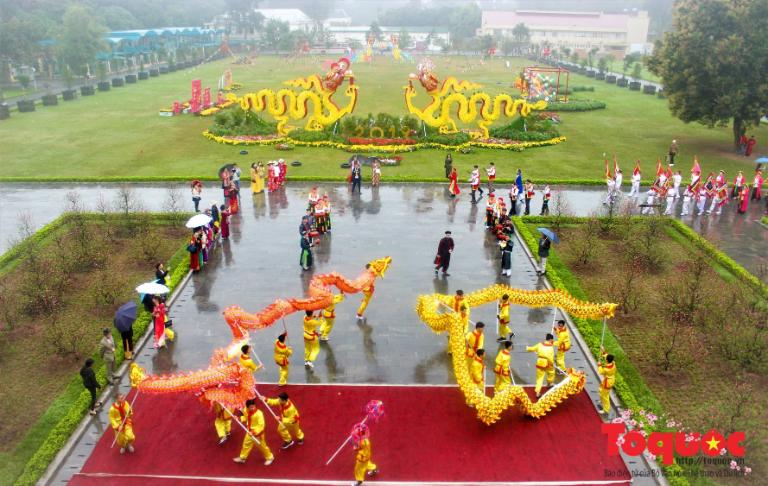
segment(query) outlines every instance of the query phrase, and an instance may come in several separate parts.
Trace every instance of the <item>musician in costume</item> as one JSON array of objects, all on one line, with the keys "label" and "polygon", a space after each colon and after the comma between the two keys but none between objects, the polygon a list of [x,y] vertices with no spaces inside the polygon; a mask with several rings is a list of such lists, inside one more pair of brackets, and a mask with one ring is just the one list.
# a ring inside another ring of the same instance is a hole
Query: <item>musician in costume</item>
[{"label": "musician in costume", "polygon": [[764,182],[763,177],[762,170],[757,168],[753,182],[753,189],[752,191],[751,200],[760,200],[762,196],[761,192],[763,183]]},{"label": "musician in costume", "polygon": [[290,362],[289,358],[293,352],[292,348],[286,344],[287,332],[284,332],[278,336],[274,344],[274,360],[279,369],[279,377],[278,386],[285,386],[287,383],[289,372],[289,366]]},{"label": "musician in costume", "polygon": [[305,349],[304,355],[305,359],[305,367],[314,368],[314,362],[319,352],[319,335],[317,331],[318,328],[322,323],[321,319],[314,315],[313,311],[307,309],[303,322],[303,334]]},{"label": "musician in costume", "polygon": [[689,214],[689,211],[692,199],[694,198],[696,191],[689,184],[685,190],[683,194],[683,200],[681,216],[685,216]]},{"label": "musician in costume", "polygon": [[513,216],[517,215],[517,204],[519,196],[520,191],[517,185],[513,185],[510,189],[509,193],[510,203],[510,210],[509,215]]},{"label": "musician in costume", "polygon": [[525,181],[524,190],[525,206],[524,215],[530,215],[530,203],[533,198],[535,194],[534,186],[530,179]]},{"label": "musician in costume", "polygon": [[494,366],[495,381],[494,388],[494,392],[497,393],[506,387],[511,385],[511,373],[510,369],[511,357],[510,348],[513,342],[509,341],[503,341],[503,348],[498,353],[495,359]]},{"label": "musician in costume", "polygon": [[323,322],[320,328],[320,341],[329,341],[329,336],[333,328],[335,320],[335,306],[339,303],[343,301],[345,297],[343,293],[334,295],[332,302],[322,311]]},{"label": "musician in costume", "polygon": [[471,172],[469,181],[471,188],[471,203],[476,204],[478,200],[475,195],[478,190],[480,194],[481,199],[483,195],[483,190],[480,186],[480,180],[479,169],[476,164]]},{"label": "musician in costume", "polygon": [[324,227],[326,232],[330,232],[332,228],[331,225],[331,205],[328,194],[326,192],[323,196],[324,220]]},{"label": "musician in costume", "polygon": [[263,412],[257,408],[255,399],[250,399],[246,401],[246,409],[243,413],[240,419],[249,433],[245,434],[241,450],[239,456],[233,459],[234,462],[244,464],[249,456],[254,446],[254,444],[261,453],[265,461],[263,465],[268,466],[272,464],[274,460],[274,456],[269,447],[266,441],[265,428],[265,422]]},{"label": "musician in costume", "polygon": [[486,172],[488,179],[488,189],[489,193],[494,192],[494,184],[496,177],[496,169],[494,163],[490,162],[489,166],[486,168]]},{"label": "musician in costume", "polygon": [[317,187],[312,187],[308,197],[308,210],[314,211],[315,206],[320,199],[320,196],[319,196]]},{"label": "musician in costume", "polygon": [[110,408],[108,415],[110,424],[116,435],[116,441],[119,447],[120,454],[124,454],[126,450],[130,453],[134,453],[135,449],[133,445],[135,441],[135,436],[133,428],[132,419],[133,412],[131,406],[125,398],[124,393],[118,392],[116,396],[115,401]]},{"label": "musician in costume", "polygon": [[614,386],[615,382],[616,368],[613,355],[606,353],[604,349],[601,346],[601,351],[603,360],[598,364],[598,372],[601,376],[601,380],[599,392],[601,409],[599,413],[609,415],[611,406],[610,401],[610,391]]},{"label": "musician in costume", "polygon": [[490,192],[487,200],[486,207],[486,220],[485,224],[486,228],[492,228],[495,224],[495,219],[494,215],[496,208],[496,200],[494,192]]},{"label": "musician in costume", "polygon": [[302,446],[304,439],[304,434],[300,427],[300,416],[298,410],[290,399],[287,393],[283,392],[276,398],[267,398],[266,403],[270,406],[277,406],[280,412],[280,423],[278,426],[278,433],[283,441],[281,449],[287,449],[297,443]]},{"label": "musician in costume", "polygon": [[554,367],[554,361],[555,359],[553,342],[554,338],[552,334],[548,333],[544,341],[532,346],[525,347],[527,352],[534,352],[537,354],[536,369],[536,385],[535,390],[537,398],[540,398],[543,384],[545,377],[548,386],[554,383],[555,372]]}]

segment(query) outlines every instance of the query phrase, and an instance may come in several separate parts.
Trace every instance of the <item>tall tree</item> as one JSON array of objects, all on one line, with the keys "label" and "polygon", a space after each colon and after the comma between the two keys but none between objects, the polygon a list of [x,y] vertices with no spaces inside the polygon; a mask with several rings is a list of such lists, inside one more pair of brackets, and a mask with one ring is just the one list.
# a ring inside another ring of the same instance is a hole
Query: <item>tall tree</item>
[{"label": "tall tree", "polygon": [[293,48],[293,37],[290,31],[289,24],[275,19],[270,19],[266,24],[264,28],[264,40],[268,46],[275,50],[276,54],[280,50],[288,50]]},{"label": "tall tree", "polygon": [[527,26],[523,23],[519,23],[513,27],[512,32],[512,36],[515,42],[521,45],[529,43],[530,39],[530,31]]},{"label": "tall tree", "polygon": [[90,8],[79,4],[73,4],[65,12],[61,31],[59,48],[62,59],[67,63],[74,72],[81,74],[86,73],[86,65],[94,61],[97,53],[105,47],[103,38],[106,28],[100,23],[100,19],[94,16]]},{"label": "tall tree", "polygon": [[653,55],[648,62],[649,69],[662,78],[671,113],[685,122],[695,121],[708,126],[726,126],[732,120],[734,144],[738,145],[738,138],[747,127],[758,124],[761,116],[768,112],[768,22],[768,0],[679,0],[675,7],[673,18],[674,29],[666,33],[661,41],[657,41]]},{"label": "tall tree", "polygon": [[369,36],[373,36],[376,41],[377,41],[381,40],[382,36],[382,31],[377,21],[373,21],[370,26],[368,33]]},{"label": "tall tree", "polygon": [[406,28],[402,28],[398,35],[398,41],[400,49],[406,49],[411,46],[413,42],[412,38],[410,34]]}]

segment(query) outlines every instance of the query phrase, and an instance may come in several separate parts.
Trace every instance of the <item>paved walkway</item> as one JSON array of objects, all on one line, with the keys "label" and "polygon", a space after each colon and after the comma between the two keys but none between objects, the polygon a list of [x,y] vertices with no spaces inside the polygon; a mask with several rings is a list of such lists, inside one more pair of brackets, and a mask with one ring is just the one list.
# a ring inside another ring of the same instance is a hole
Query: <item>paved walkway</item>
[{"label": "paved walkway", "polygon": [[[377,190],[365,189],[361,196],[349,195],[345,186],[324,185],[320,188],[329,192],[334,208],[332,235],[326,236],[316,252],[316,266],[313,272],[302,272],[299,266],[298,224],[306,206],[307,185],[293,185],[274,195],[243,196],[242,213],[233,219],[232,237],[219,248],[203,272],[193,276],[179,292],[171,311],[179,339],[160,352],[146,347],[139,352],[136,361],[151,373],[165,373],[206,367],[214,348],[226,345],[232,339],[220,312],[235,303],[250,311],[258,311],[277,297],[303,296],[312,274],[335,271],[354,278],[369,260],[390,254],[394,262],[383,280],[379,281],[365,321],[359,324],[353,315],[361,297],[355,294],[337,306],[337,319],[330,343],[323,344],[313,372],[302,367],[301,315],[292,315],[285,319],[295,352],[289,382],[300,383],[335,382],[343,383],[448,384],[455,383],[443,336],[434,335],[414,314],[416,295],[437,292],[449,294],[460,288],[471,291],[499,281],[523,289],[544,288],[545,282],[537,276],[519,241],[513,251],[513,277],[503,279],[499,274],[497,245],[483,228],[484,208],[447,198],[442,186],[413,184],[385,186]],[[551,327],[554,309],[512,308],[512,325],[516,335],[513,357],[514,378],[519,385],[534,382],[534,357],[524,350],[525,345],[538,342]],[[87,421],[87,429],[50,482],[61,484],[82,467],[95,443],[107,426],[105,413]],[[255,350],[267,366],[258,376],[258,381],[276,382],[278,372],[271,363],[272,342],[283,327],[279,324],[253,335]],[[447,228],[452,231],[457,245],[449,277],[434,277],[431,263],[439,239]],[[568,365],[587,370],[587,392],[597,401],[597,378],[580,346],[574,346],[567,356]],[[489,305],[473,310],[472,319],[495,323],[495,307]],[[486,348],[496,356],[495,327],[490,324]],[[630,470],[644,469],[643,464],[635,459],[627,462]],[[142,196],[158,195],[159,188],[141,188]],[[220,191],[206,190],[206,202],[213,192],[220,201]],[[125,378],[119,387],[127,392],[129,386]],[[600,194],[588,192],[592,203]],[[141,396],[136,407],[140,414]]]}]

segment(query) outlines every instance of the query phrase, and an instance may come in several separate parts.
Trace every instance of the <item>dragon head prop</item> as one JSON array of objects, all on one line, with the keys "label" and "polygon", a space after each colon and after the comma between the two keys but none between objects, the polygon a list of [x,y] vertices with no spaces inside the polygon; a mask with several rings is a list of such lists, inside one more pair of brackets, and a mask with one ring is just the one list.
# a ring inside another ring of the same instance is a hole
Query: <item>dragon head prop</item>
[{"label": "dragon head prop", "polygon": [[369,271],[373,273],[375,277],[382,277],[383,279],[385,273],[390,265],[392,260],[390,256],[370,261],[367,267]]}]

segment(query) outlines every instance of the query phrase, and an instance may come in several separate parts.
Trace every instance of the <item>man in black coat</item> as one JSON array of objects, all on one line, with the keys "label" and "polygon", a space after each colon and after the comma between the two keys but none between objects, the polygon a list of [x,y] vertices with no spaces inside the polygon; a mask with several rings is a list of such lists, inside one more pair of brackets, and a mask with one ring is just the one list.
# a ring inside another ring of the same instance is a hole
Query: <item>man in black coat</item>
[{"label": "man in black coat", "polygon": [[435,270],[435,275],[437,275],[440,268],[442,268],[442,272],[444,276],[450,276],[447,272],[450,263],[450,259],[454,246],[454,242],[451,236],[451,231],[446,231],[444,236],[439,243],[434,263],[436,265]]},{"label": "man in black coat", "polygon": [[102,405],[101,402],[97,402],[96,390],[100,385],[97,380],[95,373],[92,367],[94,363],[94,359],[87,358],[84,365],[80,370],[80,374],[83,380],[83,385],[91,393],[91,401],[89,407],[89,411],[90,415],[96,415],[96,409]]}]

